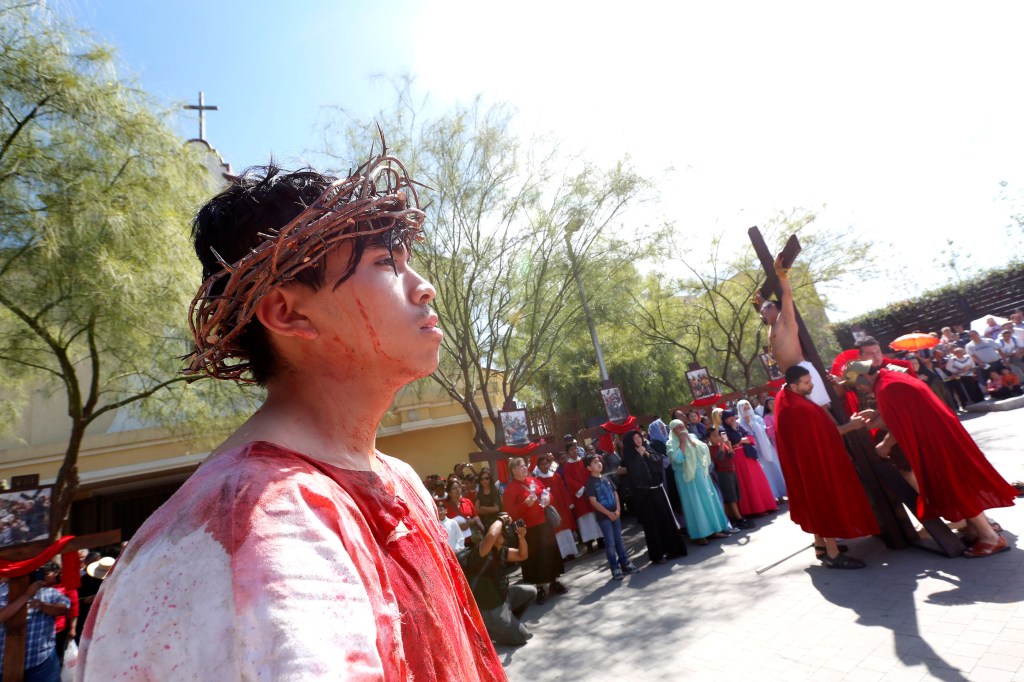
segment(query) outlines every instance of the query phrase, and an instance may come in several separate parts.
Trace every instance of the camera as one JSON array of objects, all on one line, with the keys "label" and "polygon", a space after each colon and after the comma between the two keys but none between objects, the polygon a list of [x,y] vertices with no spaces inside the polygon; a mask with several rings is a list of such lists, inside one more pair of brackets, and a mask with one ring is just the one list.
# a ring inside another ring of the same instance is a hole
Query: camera
[{"label": "camera", "polygon": [[506,545],[517,547],[518,545],[518,541],[517,528],[525,528],[525,522],[521,519],[513,521],[506,516],[503,520],[503,533]]}]

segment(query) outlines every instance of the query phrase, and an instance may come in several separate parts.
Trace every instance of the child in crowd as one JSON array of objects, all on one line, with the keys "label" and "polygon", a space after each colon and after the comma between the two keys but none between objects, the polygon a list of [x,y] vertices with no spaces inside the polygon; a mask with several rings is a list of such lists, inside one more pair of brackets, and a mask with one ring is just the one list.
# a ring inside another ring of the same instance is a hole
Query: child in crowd
[{"label": "child in crowd", "polygon": [[460,520],[465,521],[462,517],[450,518],[448,516],[447,505],[442,501],[436,501],[438,518],[442,526],[447,533],[448,537],[448,543],[454,551],[459,551],[465,548],[464,534],[460,524]]},{"label": "child in crowd", "polygon": [[597,512],[597,521],[603,535],[606,553],[613,579],[621,580],[625,574],[633,574],[638,570],[630,561],[624,547],[621,526],[621,510],[620,501],[614,483],[602,476],[603,462],[601,457],[593,454],[589,454],[584,458],[584,464],[591,474],[584,485],[584,496]]},{"label": "child in crowd", "polygon": [[748,529],[754,526],[753,522],[742,517],[739,511],[738,505],[740,494],[733,449],[721,432],[714,429],[709,432],[709,447],[724,508],[727,516],[734,526],[741,529]]}]

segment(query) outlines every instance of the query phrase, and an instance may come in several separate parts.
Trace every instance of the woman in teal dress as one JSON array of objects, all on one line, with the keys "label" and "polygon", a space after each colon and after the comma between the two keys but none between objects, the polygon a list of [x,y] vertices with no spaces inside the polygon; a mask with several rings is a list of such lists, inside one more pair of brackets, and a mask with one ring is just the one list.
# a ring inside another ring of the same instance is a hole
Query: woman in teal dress
[{"label": "woman in teal dress", "polygon": [[684,511],[688,535],[699,545],[707,544],[707,537],[725,537],[729,524],[721,499],[710,478],[710,453],[707,446],[687,431],[685,424],[680,420],[674,420],[669,424],[670,432],[667,450]]}]

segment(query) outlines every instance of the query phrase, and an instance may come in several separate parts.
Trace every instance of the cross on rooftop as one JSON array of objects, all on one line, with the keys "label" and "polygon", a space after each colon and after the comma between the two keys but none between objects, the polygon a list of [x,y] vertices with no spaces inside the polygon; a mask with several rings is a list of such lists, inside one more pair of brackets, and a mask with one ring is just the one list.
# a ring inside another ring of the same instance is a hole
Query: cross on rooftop
[{"label": "cross on rooftop", "polygon": [[183,108],[187,110],[197,110],[199,113],[199,139],[205,141],[205,111],[214,111],[218,110],[218,106],[212,105],[205,105],[204,97],[204,93],[200,90],[197,105],[193,104],[185,105]]}]

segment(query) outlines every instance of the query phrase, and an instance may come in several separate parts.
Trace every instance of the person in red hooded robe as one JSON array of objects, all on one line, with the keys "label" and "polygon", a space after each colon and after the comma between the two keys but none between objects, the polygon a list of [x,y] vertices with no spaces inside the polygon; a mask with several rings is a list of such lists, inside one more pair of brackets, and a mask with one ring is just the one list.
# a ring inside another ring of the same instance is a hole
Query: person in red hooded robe
[{"label": "person in red hooded robe", "polygon": [[920,490],[916,513],[920,519],[940,517],[953,522],[967,520],[967,540],[973,544],[964,554],[972,558],[989,556],[1010,549],[1007,540],[997,534],[983,514],[988,508],[1013,506],[1017,491],[996,472],[959,421],[923,382],[902,372],[875,367],[870,363],[856,361],[847,364],[844,382],[862,392],[873,391],[877,402],[878,413],[862,412],[862,417],[882,422],[890,434],[876,446],[880,456],[888,458],[893,442],[899,443],[917,478]]},{"label": "person in red hooded robe", "polygon": [[558,512],[561,522],[559,527],[555,529],[556,540],[563,559],[571,557],[575,558],[578,550],[573,533],[577,528],[571,508],[570,496],[563,479],[552,468],[554,461],[554,454],[549,453],[541,455],[538,459],[536,479],[550,491],[550,504]]},{"label": "person in red hooded robe", "polygon": [[835,538],[849,538],[878,534],[880,530],[865,493],[841,438],[840,434],[864,426],[864,421],[857,417],[839,428],[829,413],[809,398],[813,390],[811,374],[799,364],[785,370],[786,384],[777,394],[775,411],[778,452],[788,492],[790,518],[807,532],[814,534],[816,555],[829,568],[863,568],[864,561],[843,554]]}]

